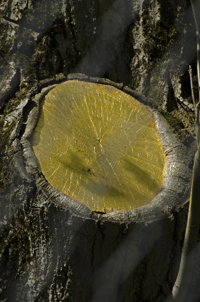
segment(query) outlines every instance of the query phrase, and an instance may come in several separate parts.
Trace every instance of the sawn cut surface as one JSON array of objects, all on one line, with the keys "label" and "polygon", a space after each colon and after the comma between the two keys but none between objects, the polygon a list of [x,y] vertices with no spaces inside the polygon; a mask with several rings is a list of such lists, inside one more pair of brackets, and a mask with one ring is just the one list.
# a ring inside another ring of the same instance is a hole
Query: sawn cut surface
[{"label": "sawn cut surface", "polygon": [[154,198],[161,188],[163,180],[163,173],[165,162],[165,155],[156,130],[153,116],[148,108],[129,95],[111,86],[79,81],[67,81],[53,88],[46,96],[44,101],[41,105],[41,111],[38,123],[34,132],[32,144],[42,172],[50,184],[64,193],[76,199],[95,211],[108,212],[119,210],[130,210],[148,204]]}]

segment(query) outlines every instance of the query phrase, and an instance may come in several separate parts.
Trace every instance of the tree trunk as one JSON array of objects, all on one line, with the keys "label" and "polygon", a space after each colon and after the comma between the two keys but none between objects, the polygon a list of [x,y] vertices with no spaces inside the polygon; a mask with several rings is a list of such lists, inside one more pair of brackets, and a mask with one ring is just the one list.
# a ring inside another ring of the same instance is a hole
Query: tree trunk
[{"label": "tree trunk", "polygon": [[[153,108],[153,113],[167,158],[164,186],[152,204],[132,211],[124,211],[107,214],[93,212],[74,199],[70,198],[51,187],[39,169],[34,157],[28,135],[31,130],[30,117],[37,108],[37,101],[49,86],[74,78],[71,72],[84,73],[88,76],[78,75],[79,80],[100,82],[113,85],[152,107],[163,107],[167,104],[182,104],[186,110],[180,117],[185,126],[192,123],[192,108],[188,104],[187,73],[188,65],[195,60],[196,43],[193,39],[194,26],[188,6],[188,1],[175,1],[169,3],[165,1],[89,1],[21,1],[19,6],[15,1],[6,1],[1,4],[1,25],[0,96],[0,205],[1,209],[0,278],[0,300],[17,301],[113,301],[143,301],[147,300],[162,301],[170,292],[177,273],[186,221],[187,203],[191,175],[188,166],[189,159],[186,151],[159,114]],[[185,142],[191,146],[192,129]],[[115,82],[110,82],[100,77],[105,77]],[[176,132],[181,128],[174,126]],[[33,125],[37,122],[32,120]]]},{"label": "tree trunk", "polygon": [[[150,295],[152,301],[161,301],[169,294],[177,272],[183,234],[184,233],[188,194],[191,174],[187,166],[187,155],[186,150],[177,139],[163,117],[157,111],[153,111],[157,129],[166,155],[166,161],[163,186],[161,190],[151,203],[143,207],[128,211],[119,211],[103,214],[91,210],[76,200],[65,195],[51,186],[45,179],[38,166],[30,141],[38,117],[38,103],[53,86],[65,79],[51,79],[34,88],[26,95],[25,99],[11,100],[8,104],[12,110],[5,113],[3,131],[7,143],[4,158],[4,168],[6,164],[7,181],[2,185],[1,194],[2,198],[1,207],[2,222],[1,229],[1,286],[2,292],[0,297],[11,301],[15,295],[15,301],[58,301],[62,300],[71,301],[146,301]],[[68,79],[74,79],[113,85],[132,95],[138,94],[129,88],[104,79],[87,77],[82,75],[69,75]],[[147,101],[144,96],[140,96],[141,100]]]}]

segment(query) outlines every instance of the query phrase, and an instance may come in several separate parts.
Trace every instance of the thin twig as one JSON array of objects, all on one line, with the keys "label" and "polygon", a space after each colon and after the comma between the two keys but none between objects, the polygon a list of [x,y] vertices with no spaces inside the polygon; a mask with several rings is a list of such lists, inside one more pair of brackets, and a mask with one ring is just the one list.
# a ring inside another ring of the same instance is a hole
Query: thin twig
[{"label": "thin twig", "polygon": [[195,252],[195,248],[197,241],[199,229],[200,221],[200,191],[199,187],[200,181],[200,144],[199,146],[200,138],[200,74],[200,26],[199,9],[200,2],[196,1],[194,6],[194,0],[191,0],[191,3],[196,26],[197,40],[197,66],[198,88],[199,100],[196,106],[195,102],[192,79],[192,74],[191,65],[189,68],[190,80],[192,95],[193,102],[195,109],[196,131],[197,146],[198,148],[195,157],[194,161],[192,182],[189,209],[188,217],[185,235],[181,256],[179,271],[172,292],[173,299],[178,302],[185,302],[187,298],[187,292],[189,288],[190,281],[193,274],[194,256]]},{"label": "thin twig", "polygon": [[192,77],[192,70],[191,65],[189,65],[189,69],[190,83],[191,91],[192,99],[194,107],[195,115],[195,120],[197,117],[196,106],[194,94],[193,80]]},{"label": "thin twig", "polygon": [[199,13],[200,3],[198,1],[190,0],[193,12],[194,19],[195,21],[196,29],[197,47],[197,70],[198,88],[198,98],[200,103],[200,22]]},{"label": "thin twig", "polygon": [[196,106],[196,135],[197,145],[199,149],[200,135],[200,119],[199,121],[200,115],[200,102],[198,102],[198,104]]},{"label": "thin twig", "polygon": [[198,88],[199,102],[200,104],[200,34],[197,30],[197,72],[198,84]]}]

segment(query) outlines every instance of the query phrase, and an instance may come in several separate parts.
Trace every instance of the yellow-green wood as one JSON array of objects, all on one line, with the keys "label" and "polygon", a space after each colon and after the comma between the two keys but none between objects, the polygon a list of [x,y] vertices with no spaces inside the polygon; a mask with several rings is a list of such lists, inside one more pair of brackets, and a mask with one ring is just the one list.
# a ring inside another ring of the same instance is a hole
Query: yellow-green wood
[{"label": "yellow-green wood", "polygon": [[156,130],[152,113],[143,105],[127,94],[111,86],[77,81],[67,81],[52,89],[46,96],[42,106],[39,121],[34,132],[32,144],[42,172],[50,184],[64,193],[78,200],[94,211],[109,212],[119,210],[130,210],[148,204],[159,191],[162,185],[165,156]]}]

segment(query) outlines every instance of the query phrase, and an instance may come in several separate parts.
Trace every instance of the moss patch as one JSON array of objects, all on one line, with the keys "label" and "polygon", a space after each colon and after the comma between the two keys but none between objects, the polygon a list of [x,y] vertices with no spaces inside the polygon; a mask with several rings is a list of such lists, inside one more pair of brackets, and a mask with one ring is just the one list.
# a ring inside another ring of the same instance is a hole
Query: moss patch
[{"label": "moss patch", "polygon": [[176,133],[181,129],[184,127],[184,126],[181,120],[177,117],[171,113],[168,112],[164,110],[161,111],[162,114],[168,122],[172,128],[173,128]]}]

